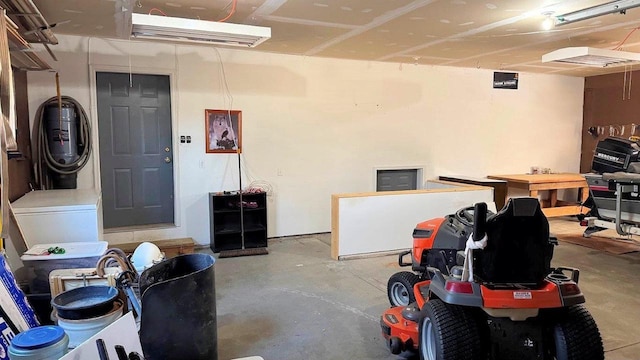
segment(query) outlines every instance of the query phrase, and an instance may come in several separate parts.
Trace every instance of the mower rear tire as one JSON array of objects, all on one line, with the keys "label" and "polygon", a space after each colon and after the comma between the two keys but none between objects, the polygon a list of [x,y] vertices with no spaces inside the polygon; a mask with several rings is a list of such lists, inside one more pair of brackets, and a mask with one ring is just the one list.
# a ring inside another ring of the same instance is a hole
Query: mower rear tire
[{"label": "mower rear tire", "polygon": [[475,314],[474,309],[461,306],[447,304],[437,298],[427,302],[423,308],[425,316],[419,325],[419,352],[421,360],[483,360],[487,358],[487,354],[481,342],[480,333],[479,319]]},{"label": "mower rear tire", "polygon": [[584,306],[580,305],[575,305],[562,310],[559,315],[559,319],[554,327],[555,353],[555,360],[604,360],[604,352],[603,345],[600,333],[594,320]]},{"label": "mower rear tire", "polygon": [[391,306],[407,306],[411,303],[416,301],[413,291],[413,287],[419,280],[419,276],[411,272],[403,271],[394,274],[388,279],[387,290],[388,296]]}]

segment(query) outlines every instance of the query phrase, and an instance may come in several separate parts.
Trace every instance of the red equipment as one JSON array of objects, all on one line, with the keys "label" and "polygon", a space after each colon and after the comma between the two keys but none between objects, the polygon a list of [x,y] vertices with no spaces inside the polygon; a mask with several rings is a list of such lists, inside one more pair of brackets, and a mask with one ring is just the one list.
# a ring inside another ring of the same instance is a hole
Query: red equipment
[{"label": "red equipment", "polygon": [[[557,240],[549,235],[549,226],[536,198],[519,198],[510,200],[500,212],[487,216],[486,204],[476,204],[475,209],[465,208],[443,219],[436,219],[419,224],[414,232],[413,267],[420,274],[413,274],[421,280],[411,286],[412,302],[405,306],[395,306],[384,312],[380,321],[383,334],[393,354],[418,350],[421,360],[505,360],[509,359],[564,360],[574,359],[589,360],[604,360],[604,352],[601,337],[595,322],[583,305],[585,299],[578,286],[579,270],[565,267],[551,268],[550,263]],[[402,258],[409,253],[400,254],[399,263],[403,264]],[[388,289],[392,301],[393,289]],[[461,246],[463,235],[467,237]],[[465,248],[470,255],[464,256]]]}]

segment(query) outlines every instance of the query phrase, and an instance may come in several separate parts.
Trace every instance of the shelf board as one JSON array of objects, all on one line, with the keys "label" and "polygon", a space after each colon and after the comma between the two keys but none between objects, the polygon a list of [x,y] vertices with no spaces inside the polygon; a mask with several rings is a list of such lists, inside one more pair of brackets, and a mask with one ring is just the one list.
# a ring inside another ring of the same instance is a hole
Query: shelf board
[{"label": "shelf board", "polygon": [[[219,194],[211,193],[209,194],[215,198],[232,197],[239,197],[240,195],[239,193],[227,194]],[[261,196],[265,194],[266,193],[243,193],[242,196],[244,197]]]},{"label": "shelf board", "polygon": [[7,35],[12,66],[13,66],[22,70],[46,70],[51,69],[51,66],[39,57],[37,53],[34,52],[32,46],[19,34],[17,27],[8,23],[7,26]]},{"label": "shelf board", "polygon": [[266,229],[265,226],[261,225],[253,225],[249,226],[245,226],[245,233],[250,232],[263,231]]},{"label": "shelf board", "polygon": [[[227,229],[217,230],[213,233],[215,233],[215,235],[219,235],[236,234],[240,234],[241,232],[242,231],[238,228],[239,229]],[[246,233],[246,230],[245,231]]]},{"label": "shelf board", "polygon": [[[216,235],[237,234],[241,233],[241,231],[238,227],[238,229],[225,229],[217,230],[214,232]],[[266,227],[262,225],[247,225],[249,226],[245,226],[245,233],[250,232],[265,231]]]},{"label": "shelf board", "polygon": [[251,211],[264,210],[265,208],[264,206],[260,206],[262,207],[252,208],[247,207],[243,208],[245,212],[247,211]]},{"label": "shelf board", "polygon": [[218,210],[214,210],[214,213],[239,213],[240,211],[240,209],[222,209]]},{"label": "shelf board", "polygon": [[[220,213],[239,213],[240,211],[240,209],[238,208],[236,209],[224,209],[214,210],[214,212],[215,214]],[[263,210],[266,208],[263,206],[259,206],[261,207],[253,208],[245,207],[244,206],[243,211],[252,211]]]}]

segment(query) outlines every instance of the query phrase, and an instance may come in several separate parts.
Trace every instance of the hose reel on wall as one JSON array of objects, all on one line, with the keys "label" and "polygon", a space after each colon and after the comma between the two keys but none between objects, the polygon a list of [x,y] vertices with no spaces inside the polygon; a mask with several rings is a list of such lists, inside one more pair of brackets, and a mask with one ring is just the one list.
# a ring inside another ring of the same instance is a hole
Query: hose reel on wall
[{"label": "hose reel on wall", "polygon": [[67,96],[51,97],[39,106],[34,121],[34,132],[33,137],[35,145],[34,152],[36,180],[39,189],[73,189],[77,187],[77,174],[88,162],[92,147],[90,123],[82,106],[73,98]]}]

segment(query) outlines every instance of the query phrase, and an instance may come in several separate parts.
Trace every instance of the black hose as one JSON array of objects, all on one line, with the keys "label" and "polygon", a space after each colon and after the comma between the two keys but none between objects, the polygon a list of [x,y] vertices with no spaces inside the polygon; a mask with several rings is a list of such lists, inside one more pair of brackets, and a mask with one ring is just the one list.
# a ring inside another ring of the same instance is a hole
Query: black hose
[{"label": "black hose", "polygon": [[62,96],[61,101],[63,106],[74,107],[79,118],[78,124],[79,128],[78,135],[79,135],[78,144],[81,144],[81,152],[76,160],[66,164],[62,164],[56,161],[51,154],[48,144],[48,139],[43,118],[45,108],[52,104],[58,104],[58,97],[52,97],[41,104],[37,111],[34,119],[33,138],[35,142],[34,151],[36,182],[41,190],[49,188],[49,179],[48,172],[44,171],[43,166],[54,172],[65,175],[77,174],[88,162],[92,148],[91,129],[90,123],[87,115],[83,107],[74,98],[67,96]]}]

